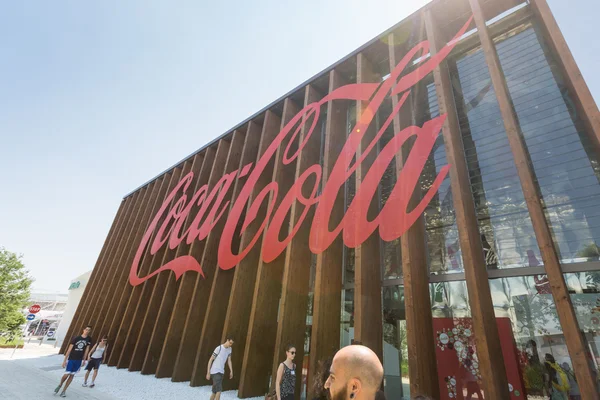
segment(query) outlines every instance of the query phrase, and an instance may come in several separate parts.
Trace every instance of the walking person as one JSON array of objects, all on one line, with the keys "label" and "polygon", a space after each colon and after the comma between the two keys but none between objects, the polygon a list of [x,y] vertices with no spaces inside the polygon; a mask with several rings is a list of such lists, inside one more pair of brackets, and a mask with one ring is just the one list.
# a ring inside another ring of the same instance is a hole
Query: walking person
[{"label": "walking person", "polygon": [[88,362],[86,368],[86,373],[84,379],[83,387],[87,387],[88,377],[93,369],[93,373],[91,383],[89,387],[92,388],[95,386],[95,380],[98,374],[98,371],[104,357],[104,355],[108,347],[108,339],[105,335],[99,342],[94,345],[89,353]]},{"label": "walking person", "polygon": [[289,344],[286,348],[286,360],[279,365],[276,378],[276,390],[277,400],[294,400],[296,379],[296,372],[295,364],[293,363],[296,353],[296,348]]},{"label": "walking person", "polygon": [[65,356],[62,366],[66,371],[60,381],[60,384],[54,389],[54,395],[58,394],[63,384],[65,385],[61,394],[60,397],[66,397],[66,392],[73,379],[75,374],[80,370],[81,366],[85,364],[92,340],[90,335],[92,327],[86,326],[81,335],[72,339]]},{"label": "walking person", "polygon": [[229,378],[233,380],[233,371],[231,357],[234,341],[231,336],[226,336],[226,342],[216,347],[208,362],[206,378],[208,381],[212,380],[212,393],[210,400],[220,400],[220,395],[223,389],[222,383],[225,370],[225,365],[227,362],[230,373]]}]

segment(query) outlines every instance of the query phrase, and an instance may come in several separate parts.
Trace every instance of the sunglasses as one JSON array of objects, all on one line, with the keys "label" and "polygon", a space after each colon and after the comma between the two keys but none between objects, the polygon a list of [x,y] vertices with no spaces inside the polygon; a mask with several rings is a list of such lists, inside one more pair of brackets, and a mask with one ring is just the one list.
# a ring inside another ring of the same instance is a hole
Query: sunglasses
[{"label": "sunglasses", "polygon": [[289,353],[293,355],[297,354],[296,353],[296,351],[290,351]]}]

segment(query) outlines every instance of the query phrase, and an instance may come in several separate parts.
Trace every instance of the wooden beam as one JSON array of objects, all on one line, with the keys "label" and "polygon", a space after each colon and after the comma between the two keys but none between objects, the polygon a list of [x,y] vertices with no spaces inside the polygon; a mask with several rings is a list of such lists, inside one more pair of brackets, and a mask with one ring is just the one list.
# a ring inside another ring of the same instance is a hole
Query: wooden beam
[{"label": "wooden beam", "polygon": [[112,248],[115,244],[116,238],[121,227],[127,206],[130,202],[125,199],[121,202],[108,234],[94,268],[87,283],[82,297],[75,312],[60,349],[59,354],[65,354],[67,346],[70,344],[70,340],[77,325],[76,324],[81,318],[84,309],[88,309],[92,298],[92,294],[97,286],[106,265],[105,261]]},{"label": "wooden beam", "polygon": [[127,225],[127,229],[119,242],[119,245],[110,262],[110,268],[108,274],[106,275],[102,289],[98,292],[97,303],[90,313],[89,319],[91,324],[96,327],[96,334],[102,334],[101,329],[105,315],[108,311],[108,307],[115,291],[115,287],[120,273],[120,264],[123,254],[131,243],[132,237],[132,233],[139,223],[150,193],[149,187],[147,186],[141,189],[132,213],[132,218]]},{"label": "wooden beam", "polygon": [[[479,36],[498,103],[513,156],[517,167],[517,171],[537,241],[551,288],[556,308],[577,379],[583,398],[598,399],[598,394],[591,369],[586,356],[587,348],[583,337],[580,332],[578,323],[561,269],[558,255],[552,239],[552,235],[544,211],[540,194],[536,185],[536,178],[529,159],[527,149],[522,136],[517,118],[495,46],[487,28],[481,7],[478,0],[469,0],[473,13]],[[480,362],[483,372],[485,367]]]},{"label": "wooden beam", "polygon": [[[173,275],[170,280],[164,293],[161,305],[142,372],[143,373],[156,373],[159,360],[163,350],[163,344],[165,341],[178,293],[181,283],[178,287]],[[200,175],[203,180],[199,180],[193,192],[195,192],[205,185],[207,186],[209,193],[216,185],[223,173],[227,156],[229,152],[230,144],[229,140],[221,140],[218,144],[216,153],[211,165],[204,163]],[[185,255],[190,255],[191,247],[187,242],[182,242],[177,249],[177,257]],[[188,229],[201,207],[194,207],[189,215],[183,229]],[[196,273],[186,273],[183,277],[198,279],[202,279],[200,275]],[[206,276],[211,270],[203,266],[203,270]],[[174,343],[179,343],[181,337],[172,338]],[[208,172],[208,176],[204,180],[205,168]],[[206,307],[198,307],[203,310]],[[161,374],[156,377],[164,377]],[[199,305],[203,303],[196,303]]]},{"label": "wooden beam", "polygon": [[[154,286],[146,309],[144,318],[129,368],[131,370],[140,370],[142,374],[150,374],[154,373],[151,366],[147,362],[148,358],[153,356],[158,358],[155,348],[151,349],[150,347],[153,335],[154,329],[158,321],[158,315],[162,301],[166,292],[172,293],[175,289],[176,281],[170,280],[172,273],[163,273],[158,275]],[[210,152],[206,151],[203,158],[196,156],[191,160],[185,161],[182,173],[182,177],[186,176],[190,171],[194,172],[195,179],[193,181],[192,187],[206,183],[208,175],[214,156],[214,151],[211,147]],[[164,265],[175,258],[178,249],[172,249],[165,245],[159,252],[163,251],[162,258],[159,265]],[[172,200],[176,201],[177,197]]]},{"label": "wooden beam", "polygon": [[[435,349],[434,333],[432,319],[429,286],[429,281],[424,217],[422,215],[401,238],[403,280],[405,309],[410,387],[410,393],[427,395],[436,398],[440,397]],[[396,67],[395,37],[392,32],[388,37],[390,71]],[[411,115],[406,115],[401,126],[401,117],[397,114],[393,120],[394,132],[398,133],[403,128],[412,125]],[[409,154],[403,153],[396,157],[396,178],[401,173],[404,162]],[[416,206],[415,202],[421,199],[420,185],[416,185],[415,192],[410,196],[411,202],[408,206],[409,211]],[[404,107],[413,115],[417,112],[407,103]],[[399,100],[398,96],[392,96],[392,104],[395,108]],[[417,96],[419,92],[413,92],[412,96]]]},{"label": "wooden beam", "polygon": [[[286,346],[290,344],[296,346],[296,353],[295,362],[298,367],[296,383],[296,397],[300,399],[300,393],[302,382],[301,376],[304,354],[304,342],[305,338],[312,256],[309,246],[310,224],[314,215],[314,207],[311,207],[305,217],[292,241],[288,246],[285,256],[279,316],[272,320],[277,324],[271,372],[271,388],[274,390],[277,370],[285,355]],[[313,133],[299,157],[296,167],[295,175],[293,180],[297,181],[310,166],[321,163],[321,130],[318,123]],[[285,234],[289,234],[292,227],[297,225],[304,208],[297,200],[292,206],[290,213],[290,224]],[[304,107],[319,100],[323,97],[310,85],[305,87],[305,94]],[[311,120],[302,128],[299,141],[302,142],[306,136]],[[303,188],[303,194],[306,198],[310,197],[311,188]],[[305,186],[311,186],[310,182]]]},{"label": "wooden beam", "polygon": [[[102,326],[100,330],[101,336],[108,335],[111,325],[115,318],[120,322],[127,304],[127,300],[123,295],[127,290],[131,286],[128,279],[131,266],[137,249],[137,245],[141,240],[147,227],[153,216],[152,212],[157,198],[159,194],[161,181],[156,180],[148,185],[148,194],[144,209],[143,209],[131,235],[126,248],[127,250],[122,256],[119,261],[118,274],[114,283],[115,287]],[[104,362],[107,361],[105,357]]]},{"label": "wooden beam", "polygon": [[[190,337],[185,334],[185,329],[188,324],[199,333],[205,310],[205,298],[210,290],[211,278],[215,271],[216,265],[206,264],[203,260],[203,255],[206,248],[207,240],[202,241],[196,241],[192,244],[189,255],[199,261],[203,269],[204,277],[198,276],[191,282],[186,282],[186,296],[189,292],[191,299],[189,310],[185,309],[186,313],[178,316],[178,323],[183,324],[179,329],[184,329],[184,335],[175,339],[170,345],[174,346],[179,345],[177,349],[173,349],[169,350],[175,358],[175,363],[173,373],[173,380],[177,381],[182,380],[189,380],[191,374],[194,355],[194,351],[197,345],[197,336],[194,340],[186,341]],[[208,177],[214,187],[225,167],[221,161],[217,166],[217,169]],[[186,369],[182,371],[178,362],[179,356],[183,351],[187,360],[191,360],[190,364]],[[225,160],[230,148],[229,144],[227,148],[222,148],[218,156],[220,160]],[[186,314],[188,319],[183,319]],[[183,372],[184,378],[180,378]]]},{"label": "wooden beam", "polygon": [[[149,333],[142,334],[145,317],[151,301],[155,286],[159,280],[159,274],[142,283],[143,287],[141,296],[130,324],[125,343],[117,364],[117,368],[127,367],[131,370],[139,371],[143,360],[140,356],[134,361],[135,350],[140,343],[140,337],[147,342],[149,338]],[[186,162],[182,167],[176,168],[172,173],[168,193],[172,192],[179,182],[181,178],[189,172],[192,163]],[[153,255],[149,271],[154,271],[163,265],[162,262],[166,249],[164,245]],[[166,218],[166,213],[160,218],[158,226],[161,226]],[[172,206],[173,202],[169,205]]]},{"label": "wooden beam", "polygon": [[[277,322],[282,285],[281,284],[286,256],[286,250],[270,263],[264,263],[261,251],[253,297],[245,349],[243,358],[238,396],[242,398],[257,396],[267,392],[269,385],[270,366],[273,358],[275,337],[277,329]],[[272,181],[278,183],[278,196],[269,198],[269,206],[277,209],[284,195],[289,192],[295,180],[297,159],[287,165],[283,163],[285,150],[290,140],[286,140],[279,147],[275,156],[275,163]],[[289,97],[284,103],[283,117],[281,121],[281,130],[300,110]],[[289,215],[283,223],[284,236],[289,234]],[[263,233],[263,243],[268,246],[265,238],[267,233]]]},{"label": "wooden beam", "polygon": [[543,30],[545,41],[556,56],[554,59],[560,68],[566,84],[578,109],[578,113],[585,124],[586,130],[596,147],[597,152],[600,145],[600,113],[592,95],[583,77],[560,29],[546,0],[531,0],[531,6]]},{"label": "wooden beam", "polygon": [[[165,290],[162,295],[162,300],[153,331],[150,343],[141,373],[151,374],[156,372],[157,366],[163,349],[163,345],[177,296],[179,286],[178,286],[174,276],[171,274]],[[223,172],[227,154],[229,150],[230,142],[226,140],[222,140],[218,142],[216,153],[211,163],[203,163],[197,183],[194,189],[194,193],[206,184],[209,192],[216,184],[221,177]],[[188,255],[192,247],[185,241],[180,244],[176,250],[176,257]],[[184,225],[184,230],[188,229],[200,208],[194,206]],[[196,278],[200,278],[199,274],[194,272],[183,274]],[[206,268],[202,269],[206,275]],[[180,338],[176,338],[177,343]]]},{"label": "wooden beam", "polygon": [[[447,114],[442,130],[450,171],[451,187],[456,216],[470,305],[481,374],[486,395],[491,399],[509,399],[508,384],[490,290],[473,198],[471,193],[470,180],[463,149],[461,134],[447,62],[443,62],[433,70],[440,115]],[[436,53],[444,46],[429,7],[424,13],[431,55]]]},{"label": "wooden beam", "polygon": [[[367,240],[355,249],[355,340],[372,349],[383,361],[383,330],[380,262],[380,239],[378,233],[374,232]],[[370,83],[379,82],[380,78],[374,71],[370,62],[363,53],[358,53],[357,58],[357,83]],[[362,163],[357,166],[356,173],[356,189],[359,189],[362,181],[373,164],[376,156],[375,152],[371,152]],[[376,133],[372,123],[364,136],[362,141],[357,150],[357,160],[361,155],[362,148],[372,141]],[[357,122],[368,105],[369,101],[358,101],[356,106]],[[378,209],[378,204],[372,204],[369,208],[369,216],[373,217],[377,215]]]},{"label": "wooden beam", "polygon": [[[221,342],[227,309],[232,286],[235,269],[224,270],[216,268],[207,305],[206,315],[202,325],[202,330],[195,360],[194,368],[201,368],[203,361],[209,359],[215,347]],[[244,145],[239,166],[240,170],[246,165],[256,162],[259,149],[261,126],[251,121],[248,126],[244,141]],[[218,245],[226,218],[222,220],[213,230],[209,236],[203,259],[203,263],[217,266]],[[246,176],[236,180],[231,198],[231,207],[247,180]],[[233,248],[239,248],[239,238],[238,242],[233,244]],[[209,384],[203,381],[203,376],[199,377],[201,384]],[[192,326],[190,331],[195,332]]]},{"label": "wooden beam", "polygon": [[[202,311],[192,306],[186,309],[181,321],[183,330],[176,355],[172,377],[172,381],[184,381],[191,380],[195,365],[194,363],[205,314],[208,307],[207,300],[209,296],[214,279],[214,275],[218,272],[217,261],[218,243],[227,218],[224,216],[211,231],[202,246],[192,247],[193,256],[201,260],[201,264],[205,270],[205,278],[197,278],[192,288],[190,305],[207,304]],[[236,157],[239,145],[239,133],[233,146],[230,149],[231,157]],[[225,169],[230,172],[236,168],[236,163],[229,162]],[[228,157],[228,161],[234,160]],[[226,198],[230,200],[231,196]]]},{"label": "wooden beam", "polygon": [[[117,368],[124,368],[130,366],[132,357],[141,328],[145,314],[157,277],[155,276],[146,281],[138,286],[141,291],[137,302],[130,302],[125,314],[124,321],[126,327],[123,333],[124,340],[120,354],[114,354],[117,358]],[[160,267],[163,253],[159,250],[156,254],[152,255],[147,251],[141,266],[149,272],[153,271]],[[179,182],[182,175],[182,169],[179,167],[170,172],[166,179],[169,181],[166,193],[162,200],[163,203],[170,192],[171,193]],[[159,218],[157,226],[162,226],[166,217],[166,213]],[[122,340],[120,334],[116,340]]]},{"label": "wooden beam", "polygon": [[[340,234],[327,249],[317,255],[313,304],[313,311],[308,378],[307,387],[312,388],[313,377],[318,365],[318,361],[332,357],[339,348],[340,342],[340,331],[341,309],[343,244]],[[327,112],[326,129],[323,160],[323,176],[322,181],[326,182],[346,140],[347,131],[346,124],[348,108],[348,102],[338,101],[328,101],[327,106]],[[344,198],[343,191],[336,199],[330,217],[331,221],[341,221],[344,214]],[[329,93],[345,84],[340,74],[334,69],[329,74]]]},{"label": "wooden beam", "polygon": [[[197,310],[196,307],[203,309],[208,294],[204,298],[204,293],[209,290],[200,290],[195,296],[196,281],[201,280],[211,282],[210,278],[216,269],[216,264],[211,264],[204,262],[202,254],[199,259],[205,273],[204,279],[198,275],[185,274],[180,284],[170,321],[165,335],[163,348],[158,363],[156,374],[158,378],[173,376],[174,367],[187,320],[188,311],[194,308],[194,313],[202,314],[204,310]],[[218,148],[213,167],[208,184],[208,190],[212,191],[223,174],[229,174],[236,170],[239,162],[244,139],[244,133],[236,130],[232,136],[230,145]],[[230,190],[222,202],[224,203],[230,200]],[[220,226],[225,223],[227,212],[221,218]],[[194,332],[199,336],[200,332],[199,326],[194,326]],[[217,226],[208,234],[214,236],[213,232],[220,232]],[[186,252],[193,257],[191,246],[188,246]],[[205,245],[203,253],[209,252],[209,248]],[[186,351],[193,352],[191,347],[187,347]],[[193,212],[189,214],[193,217],[197,213]],[[208,237],[205,242],[210,245]],[[197,339],[193,341],[197,343]]]},{"label": "wooden beam", "polygon": [[[104,358],[104,362],[111,366],[116,366],[123,347],[131,320],[143,288],[143,284],[134,287],[127,281],[122,297],[119,303],[119,308],[115,313],[111,325],[107,334],[110,341],[110,346]],[[154,204],[150,213],[150,217],[155,216],[166,196],[171,174],[168,173],[159,178],[159,191],[154,200]],[[151,259],[150,250],[151,246],[147,246],[139,268],[138,276],[145,276],[149,274],[150,263]],[[155,235],[153,235],[148,243],[152,243]]]},{"label": "wooden beam", "polygon": [[[258,233],[259,238],[243,260],[235,267],[235,271],[224,328],[224,335],[231,334],[235,340],[235,347],[232,354],[232,360],[234,371],[234,380],[224,380],[224,390],[230,390],[238,387],[240,378],[242,362],[246,344],[246,335],[250,317],[253,296],[262,244],[262,237],[259,233],[259,229],[267,213],[267,202],[263,201],[254,220],[250,223],[242,234],[240,250],[245,249]],[[259,155],[263,154],[279,132],[280,128],[281,118],[268,109],[265,115],[265,119],[263,127],[259,149]],[[250,205],[267,184],[271,183],[275,161],[274,156],[268,163],[253,189],[249,202]],[[201,381],[202,375],[206,375],[205,366],[207,360],[197,360],[190,385],[197,386]]]}]

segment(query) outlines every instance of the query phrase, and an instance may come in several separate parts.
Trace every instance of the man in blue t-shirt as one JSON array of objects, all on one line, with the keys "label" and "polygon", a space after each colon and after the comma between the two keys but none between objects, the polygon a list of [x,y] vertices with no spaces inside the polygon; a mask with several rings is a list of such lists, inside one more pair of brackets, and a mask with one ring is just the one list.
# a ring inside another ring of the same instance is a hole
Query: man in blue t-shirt
[{"label": "man in blue t-shirt", "polygon": [[79,371],[82,365],[85,366],[85,361],[87,357],[92,341],[90,334],[91,330],[91,326],[86,326],[81,335],[72,339],[65,356],[62,366],[66,371],[59,384],[54,391],[54,394],[58,394],[63,384],[66,384],[60,396],[61,397],[66,397],[66,391],[73,379],[75,374]]}]

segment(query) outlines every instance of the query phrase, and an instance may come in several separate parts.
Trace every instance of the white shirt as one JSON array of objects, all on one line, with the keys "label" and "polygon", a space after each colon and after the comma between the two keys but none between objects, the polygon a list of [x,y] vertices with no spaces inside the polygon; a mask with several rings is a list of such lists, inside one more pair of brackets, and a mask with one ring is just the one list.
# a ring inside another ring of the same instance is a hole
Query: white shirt
[{"label": "white shirt", "polygon": [[232,347],[227,348],[222,345],[215,347],[213,354],[215,358],[212,364],[210,371],[210,374],[218,374],[216,373],[224,374],[225,363],[226,363],[228,359],[232,352]]},{"label": "white shirt", "polygon": [[103,347],[97,346],[95,351],[94,352],[91,356],[91,358],[95,359],[99,359],[103,358],[103,355],[106,348],[106,346]]}]

